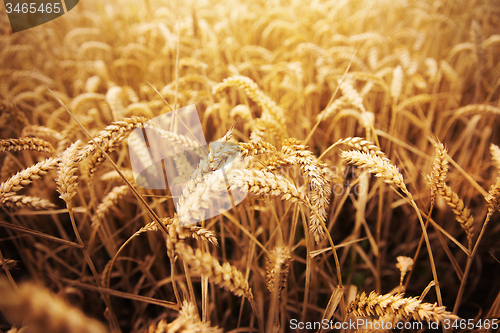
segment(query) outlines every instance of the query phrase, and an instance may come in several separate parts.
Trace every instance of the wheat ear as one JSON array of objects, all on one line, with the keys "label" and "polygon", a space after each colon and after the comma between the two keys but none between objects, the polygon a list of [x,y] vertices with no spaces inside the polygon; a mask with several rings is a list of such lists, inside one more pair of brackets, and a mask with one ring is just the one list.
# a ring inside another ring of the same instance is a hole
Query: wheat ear
[{"label": "wheat ear", "polygon": [[242,273],[233,266],[226,262],[222,265],[208,252],[203,252],[199,249],[194,250],[189,246],[182,242],[177,242],[175,245],[175,251],[191,268],[195,274],[207,276],[216,284],[230,291],[237,296],[243,296],[250,300],[254,299],[253,298],[252,292]]},{"label": "wheat ear", "polygon": [[15,175],[10,178],[0,185],[0,200],[5,199],[6,197],[14,195],[14,193],[20,190],[25,186],[30,184],[33,180],[42,178],[39,176],[47,174],[49,170],[54,168],[59,162],[59,158],[55,158],[51,157],[25,169],[20,171]]},{"label": "wheat ear", "polygon": [[256,195],[265,196],[277,196],[284,200],[292,202],[300,202],[311,208],[309,200],[303,193],[298,190],[296,186],[292,184],[289,180],[282,176],[266,170],[248,169],[233,170],[233,176],[230,180],[231,190],[238,188],[243,191]]},{"label": "wheat ear", "polygon": [[247,77],[243,76],[234,76],[225,79],[220,83],[213,87],[213,93],[216,94],[229,87],[238,87],[243,89],[251,99],[259,105],[264,111],[263,119],[268,120],[273,120],[285,127],[285,113],[274,101],[262,92],[254,81]]},{"label": "wheat ear", "polygon": [[342,158],[349,162],[362,167],[368,167],[370,173],[374,173],[376,177],[382,178],[387,183],[396,185],[407,197],[410,203],[416,211],[426,244],[434,280],[436,284],[436,293],[439,305],[442,305],[442,301],[438,278],[432,250],[427,231],[418,207],[403,181],[403,177],[399,172],[398,168],[390,163],[389,159],[380,157],[375,155],[370,155],[363,152],[351,151],[343,151],[341,154]]},{"label": "wheat ear", "polygon": [[384,152],[380,150],[381,149],[372,142],[360,137],[349,137],[347,138],[338,140],[334,145],[335,146],[339,145],[340,144],[345,144],[350,146],[360,151],[362,151],[368,154],[371,154],[376,155],[380,157],[384,157],[386,156]]},{"label": "wheat ear", "polygon": [[435,145],[435,155],[433,164],[433,168],[431,172],[429,180],[431,188],[431,205],[433,205],[437,194],[439,189],[446,185],[444,182],[447,175],[448,167],[448,161],[447,152],[442,143],[438,142]]},{"label": "wheat ear", "polygon": [[76,191],[78,183],[76,182],[77,178],[75,174],[78,169],[78,165],[77,164],[81,157],[79,150],[82,144],[82,143],[79,139],[63,152],[59,166],[57,174],[56,182],[58,186],[58,191],[60,194],[60,198],[69,203],[74,196],[76,195]]},{"label": "wheat ear", "polygon": [[500,177],[498,177],[495,183],[491,188],[487,197],[486,196],[487,205],[488,209],[494,211],[499,211],[500,209]]},{"label": "wheat ear", "polygon": [[262,141],[251,141],[247,143],[239,143],[240,150],[243,157],[255,156],[256,155],[276,152],[276,148],[270,143]]},{"label": "wheat ear", "polygon": [[44,140],[39,138],[24,137],[22,138],[18,138],[4,139],[0,140],[0,152],[13,151],[31,150],[41,152],[53,153],[54,149],[50,142]]},{"label": "wheat ear", "polygon": [[282,151],[283,159],[293,165],[299,165],[302,172],[307,175],[308,179],[310,194],[310,200],[313,210],[310,220],[310,224],[309,228],[317,243],[324,238],[325,234],[323,227],[327,216],[327,210],[329,203],[329,197],[331,193],[331,189],[330,185],[332,177],[328,165],[318,160],[311,151],[307,150],[305,145],[301,141],[293,139],[288,139],[283,142]]},{"label": "wheat ear", "polygon": [[494,185],[491,187],[489,192],[485,199],[487,203],[488,212],[484,221],[480,232],[477,238],[474,246],[471,253],[468,258],[458,293],[456,299],[454,308],[453,313],[457,313],[459,309],[464,292],[469,273],[472,266],[473,261],[478,249],[483,236],[488,225],[494,212],[500,210],[500,177],[498,177]]},{"label": "wheat ear", "polygon": [[18,291],[14,291],[10,286],[6,279],[0,279],[0,292],[2,296],[0,299],[0,305],[2,312],[10,322],[20,326],[25,320],[29,328],[29,332],[36,333],[44,333],[48,332],[59,333],[69,332],[80,333],[103,333],[107,332],[104,326],[99,322],[86,316],[78,309],[74,307],[51,292],[44,287],[27,282],[20,285]]},{"label": "wheat ear", "polygon": [[342,92],[343,96],[345,96],[349,103],[354,106],[358,109],[363,112],[367,111],[366,110],[363,104],[363,99],[362,98],[354,87],[349,82],[344,80],[344,81],[339,80],[340,88]]},{"label": "wheat ear", "polygon": [[348,162],[364,168],[368,168],[370,173],[374,173],[376,177],[382,178],[387,183],[394,184],[398,187],[411,199],[411,195],[404,183],[403,177],[398,168],[391,164],[387,158],[358,151],[341,151],[341,157]]},{"label": "wheat ear", "polygon": [[6,206],[13,208],[22,208],[45,209],[52,209],[56,207],[56,205],[49,201],[49,200],[37,197],[28,196],[22,195],[11,195],[2,199],[0,202]]},{"label": "wheat ear", "polygon": [[417,297],[412,297],[404,298],[402,294],[393,295],[389,294],[382,295],[372,291],[367,297],[364,292],[356,297],[348,306],[348,313],[357,316],[370,316],[374,315],[379,316],[394,316],[397,321],[404,319],[408,319],[412,318],[418,321],[437,321],[442,322],[447,319],[452,321],[459,318],[450,312],[443,306],[436,306],[438,304],[424,303]]},{"label": "wheat ear", "polygon": [[194,304],[185,300],[184,300],[178,317],[169,324],[164,318],[157,323],[154,323],[149,326],[148,332],[153,333],[187,332],[192,332],[223,333],[223,329],[219,329],[216,325],[215,327],[210,326],[210,322],[201,321],[199,317]]},{"label": "wheat ear", "polygon": [[275,247],[270,253],[266,260],[266,270],[267,276],[266,281],[267,289],[272,293],[277,288],[277,294],[279,298],[282,291],[285,287],[287,278],[289,271],[289,266],[291,258],[290,255],[290,251],[288,247]]},{"label": "wheat ear", "polygon": [[497,145],[493,144],[491,144],[490,149],[493,160],[497,169],[500,171],[500,149]]},{"label": "wheat ear", "polygon": [[455,192],[446,184],[442,184],[438,189],[438,193],[444,198],[447,203],[451,208],[455,215],[457,220],[466,233],[470,246],[473,236],[473,226],[474,218],[468,209],[463,202]]},{"label": "wheat ear", "polygon": [[60,132],[57,131],[53,129],[43,126],[34,125],[30,125],[23,128],[21,135],[24,137],[44,137],[53,138],[59,141],[63,139],[63,137]]},{"label": "wheat ear", "polygon": [[398,256],[397,258],[398,264],[397,262],[396,267],[400,269],[401,274],[400,279],[400,285],[404,284],[403,283],[403,280],[405,276],[408,271],[412,270],[414,262],[412,258],[404,256]]},{"label": "wheat ear", "polygon": [[83,156],[85,158],[89,157],[88,170],[90,177],[94,173],[99,165],[104,161],[105,157],[103,153],[95,144],[99,144],[106,153],[114,150],[118,144],[125,140],[126,134],[130,133],[134,129],[142,126],[148,120],[143,117],[133,117],[118,121],[117,121],[108,126],[96,137],[91,141],[89,141],[88,145],[84,151]]},{"label": "wheat ear", "polygon": [[402,68],[399,64],[394,70],[390,89],[391,96],[393,99],[397,101],[401,94],[403,85],[403,72]]},{"label": "wheat ear", "polygon": [[118,186],[113,188],[102,200],[102,201],[98,206],[95,213],[91,218],[92,222],[92,228],[98,228],[102,220],[111,207],[117,204],[120,199],[127,193],[129,189],[128,185]]}]

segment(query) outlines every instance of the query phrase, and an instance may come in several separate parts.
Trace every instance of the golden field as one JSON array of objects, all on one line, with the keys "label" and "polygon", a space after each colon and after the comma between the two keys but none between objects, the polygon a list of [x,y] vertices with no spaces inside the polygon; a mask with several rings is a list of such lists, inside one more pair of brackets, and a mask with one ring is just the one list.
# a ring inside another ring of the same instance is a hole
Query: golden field
[{"label": "golden field", "polygon": [[[0,332],[307,332],[402,331],[395,326],[401,322],[409,333],[437,329],[447,332],[494,332],[500,318],[500,120],[500,3],[494,0],[260,1],[82,1],[64,16],[37,27],[13,34],[4,7],[0,16],[0,290]],[[170,190],[149,190],[137,185],[131,165],[127,140],[132,131],[146,128],[148,120],[189,105],[196,105],[205,140],[235,143],[246,166],[233,172],[226,189],[213,185],[213,171],[225,164],[233,153],[214,145],[202,152],[192,138],[164,130],[173,151],[191,149],[198,159],[179,153],[173,163],[189,181],[179,200],[187,209],[177,211]],[[238,190],[248,194],[243,202],[195,225],[182,226],[177,213],[204,217],[222,192]],[[340,325],[363,319],[363,328]],[[374,329],[382,321],[395,329]],[[314,327],[314,323],[328,323],[329,327]]]}]

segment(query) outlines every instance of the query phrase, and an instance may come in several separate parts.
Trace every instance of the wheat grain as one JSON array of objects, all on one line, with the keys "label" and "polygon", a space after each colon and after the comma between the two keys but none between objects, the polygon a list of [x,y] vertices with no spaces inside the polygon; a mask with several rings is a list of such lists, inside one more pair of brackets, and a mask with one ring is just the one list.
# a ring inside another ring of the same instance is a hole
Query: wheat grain
[{"label": "wheat grain", "polygon": [[366,111],[368,112],[363,112],[358,116],[360,125],[364,127],[366,131],[368,131],[372,128],[374,128],[375,122],[375,114],[372,112]]},{"label": "wheat grain", "polygon": [[[233,172],[232,165],[224,167],[224,170],[218,170],[221,165],[219,161],[221,155],[219,154],[214,158],[218,160],[213,163],[214,169],[210,172],[210,165],[208,161],[203,167],[197,170],[183,188],[182,193],[177,204],[177,210],[179,218],[183,225],[189,225],[204,220],[206,211],[210,209],[218,213],[219,204],[218,201],[222,193],[227,190],[228,184],[225,179],[231,177]],[[232,154],[235,151],[230,149]],[[222,150],[217,151],[222,153]],[[193,177],[197,174],[196,178]]]}]

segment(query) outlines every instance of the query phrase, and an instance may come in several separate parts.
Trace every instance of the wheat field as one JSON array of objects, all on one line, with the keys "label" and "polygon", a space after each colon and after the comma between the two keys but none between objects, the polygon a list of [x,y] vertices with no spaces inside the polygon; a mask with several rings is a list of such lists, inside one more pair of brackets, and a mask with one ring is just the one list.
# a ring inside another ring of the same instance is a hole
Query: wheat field
[{"label": "wheat field", "polygon": [[[411,0],[247,1],[83,0],[66,15],[38,27],[12,34],[4,7],[0,14],[0,332],[144,332],[359,332],[392,331],[495,332],[500,322],[500,161],[500,3],[495,0]],[[129,156],[128,137],[136,129],[144,129],[150,119],[195,104],[206,141],[232,143],[244,160],[244,168],[231,171],[228,187],[219,186],[212,172],[225,164],[235,150],[212,146],[204,151],[192,138],[164,130],[172,150],[190,149],[198,160],[180,152],[173,161],[182,174],[190,178],[180,197],[173,197],[169,190],[147,189],[137,185]],[[230,190],[247,194],[244,201],[204,220],[219,195]],[[182,225],[180,217],[201,218],[200,224]],[[363,326],[341,326],[359,320]]]}]

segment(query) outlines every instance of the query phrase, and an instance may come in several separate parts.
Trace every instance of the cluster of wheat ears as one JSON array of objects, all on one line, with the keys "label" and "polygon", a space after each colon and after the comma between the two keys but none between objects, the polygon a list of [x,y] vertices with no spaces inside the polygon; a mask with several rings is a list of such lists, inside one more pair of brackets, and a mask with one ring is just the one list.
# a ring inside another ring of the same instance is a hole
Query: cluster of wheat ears
[{"label": "cluster of wheat ears", "polygon": [[[500,146],[500,6],[496,0],[463,0],[193,1],[104,1],[84,0],[65,16],[38,27],[12,34],[3,7],[0,17],[0,267],[0,332],[289,332],[292,318],[300,322],[345,321],[363,317],[368,322],[451,322],[460,318],[482,323],[500,318],[500,223]],[[164,130],[161,135],[171,141],[170,150],[187,150],[199,156],[199,164],[188,155],[178,154],[173,162],[181,173],[191,176],[176,208],[169,190],[148,190],[136,185],[127,147],[128,134],[159,115],[195,103],[207,142],[219,140],[236,143],[246,167],[232,171],[227,188],[211,180],[212,171],[222,166],[234,150],[211,146],[207,154],[193,138]],[[200,223],[183,227],[178,216],[201,217],[209,210],[220,193],[237,190],[248,194],[242,203]],[[492,331],[486,324],[477,331]]]}]

